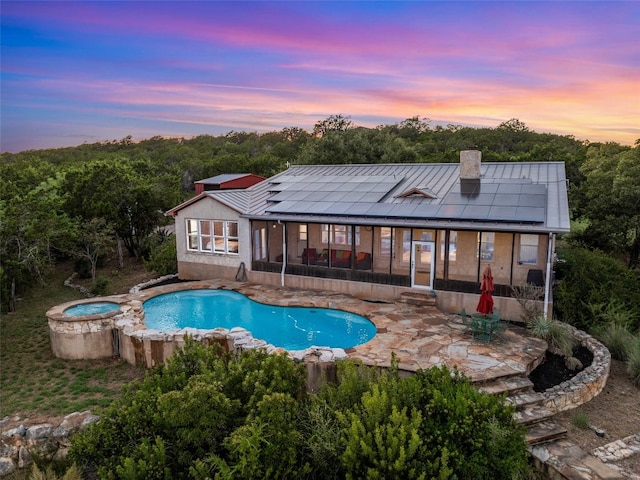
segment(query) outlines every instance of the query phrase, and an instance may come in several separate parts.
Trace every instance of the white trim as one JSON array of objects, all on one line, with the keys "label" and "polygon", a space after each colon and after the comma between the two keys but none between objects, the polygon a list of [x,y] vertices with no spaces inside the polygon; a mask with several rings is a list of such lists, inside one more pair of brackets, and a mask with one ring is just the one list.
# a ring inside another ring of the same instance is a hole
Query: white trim
[{"label": "white trim", "polygon": [[[433,289],[435,269],[434,271],[434,257],[437,253],[435,245],[436,245],[436,241],[411,241],[411,264],[410,268],[411,272],[411,288],[429,290]],[[429,285],[423,285],[415,283],[415,271],[416,261],[414,253],[417,245],[429,246],[431,250],[431,262],[429,275],[430,277],[429,281]]]}]

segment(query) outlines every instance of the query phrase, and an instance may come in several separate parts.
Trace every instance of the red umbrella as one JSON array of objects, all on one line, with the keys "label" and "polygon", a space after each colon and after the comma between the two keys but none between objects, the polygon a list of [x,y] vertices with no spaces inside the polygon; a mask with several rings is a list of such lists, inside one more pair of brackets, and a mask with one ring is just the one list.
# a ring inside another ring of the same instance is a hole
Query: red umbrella
[{"label": "red umbrella", "polygon": [[493,308],[494,302],[491,293],[494,289],[493,277],[490,266],[488,264],[483,272],[483,276],[480,288],[482,292],[476,310],[483,315],[487,315],[493,312]]},{"label": "red umbrella", "polygon": [[479,302],[476,308],[477,312],[482,313],[480,314],[487,315],[493,313],[493,308],[494,302],[492,296],[490,292],[482,292],[480,296]]}]

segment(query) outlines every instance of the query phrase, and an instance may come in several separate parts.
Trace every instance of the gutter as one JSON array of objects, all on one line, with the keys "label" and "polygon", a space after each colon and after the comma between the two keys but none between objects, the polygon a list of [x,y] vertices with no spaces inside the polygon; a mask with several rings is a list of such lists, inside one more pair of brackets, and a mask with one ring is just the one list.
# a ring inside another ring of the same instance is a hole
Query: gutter
[{"label": "gutter", "polygon": [[548,250],[547,258],[546,279],[545,283],[544,306],[544,318],[548,318],[549,310],[552,267],[553,251],[555,247],[555,237],[553,233],[549,233]]}]

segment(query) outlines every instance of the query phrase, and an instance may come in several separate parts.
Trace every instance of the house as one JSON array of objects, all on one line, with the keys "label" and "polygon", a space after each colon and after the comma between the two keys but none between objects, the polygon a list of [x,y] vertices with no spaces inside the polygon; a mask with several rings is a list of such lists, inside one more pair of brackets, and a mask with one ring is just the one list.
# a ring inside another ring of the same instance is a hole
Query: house
[{"label": "house", "polygon": [[179,277],[184,279],[223,278],[234,279],[239,272],[245,273],[250,282],[305,288],[334,290],[376,300],[395,299],[408,290],[435,296],[438,306],[442,311],[458,312],[463,308],[472,313],[478,302],[481,273],[487,264],[491,266],[495,282],[494,300],[503,318],[519,319],[521,310],[512,295],[512,286],[534,283],[544,288],[543,312],[550,316],[552,307],[551,286],[556,234],[569,232],[569,214],[564,162],[482,163],[479,150],[461,151],[460,163],[292,166],[285,171],[246,189],[204,192],[166,213],[175,217]]},{"label": "house", "polygon": [[265,180],[265,178],[257,175],[244,173],[242,174],[223,174],[194,182],[196,195],[206,191],[236,189],[242,189],[247,188]]}]

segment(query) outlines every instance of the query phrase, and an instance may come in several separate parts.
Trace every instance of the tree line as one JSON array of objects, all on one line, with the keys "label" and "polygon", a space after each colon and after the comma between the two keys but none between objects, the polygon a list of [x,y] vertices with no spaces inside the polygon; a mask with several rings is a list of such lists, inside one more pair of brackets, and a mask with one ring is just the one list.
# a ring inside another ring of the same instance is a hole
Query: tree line
[{"label": "tree line", "polygon": [[492,128],[475,128],[453,125],[432,127],[428,118],[412,117],[396,124],[367,128],[355,125],[347,116],[334,115],[317,123],[311,132],[295,127],[264,133],[232,131],[220,136],[201,135],[190,139],[168,139],[157,137],[134,143],[130,137],[67,148],[36,150],[0,154],[0,289],[3,309],[15,309],[15,297],[34,281],[45,282],[47,273],[58,262],[72,259],[85,266],[93,278],[100,258],[117,251],[121,263],[124,252],[135,258],[148,258],[163,240],[154,232],[169,221],[162,213],[193,196],[194,181],[225,173],[252,173],[270,178],[293,164],[406,163],[458,162],[461,149],[480,149],[486,162],[564,161],[568,170],[571,217],[577,224],[576,237],[585,247],[599,249],[626,262],[629,267],[637,267],[640,251],[640,140],[632,147],[613,143],[592,143],[567,136],[535,132],[515,118]]}]

